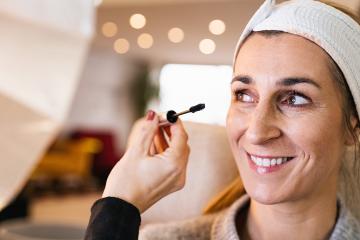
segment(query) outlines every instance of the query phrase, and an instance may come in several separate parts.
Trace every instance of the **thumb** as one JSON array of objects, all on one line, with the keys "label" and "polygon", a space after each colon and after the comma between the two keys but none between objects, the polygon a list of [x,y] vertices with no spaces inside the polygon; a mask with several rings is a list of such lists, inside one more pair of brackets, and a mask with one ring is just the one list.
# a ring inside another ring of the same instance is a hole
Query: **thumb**
[{"label": "thumb", "polygon": [[176,123],[170,126],[170,128],[171,136],[169,144],[171,148],[176,149],[181,153],[185,148],[187,148],[188,135],[185,129],[181,120],[179,118]]}]

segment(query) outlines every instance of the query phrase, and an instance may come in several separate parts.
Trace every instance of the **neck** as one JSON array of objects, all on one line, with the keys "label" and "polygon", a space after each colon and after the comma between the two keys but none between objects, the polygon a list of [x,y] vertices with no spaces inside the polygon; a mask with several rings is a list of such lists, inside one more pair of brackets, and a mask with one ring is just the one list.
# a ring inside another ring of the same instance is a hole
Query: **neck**
[{"label": "neck", "polygon": [[336,186],[334,191],[325,193],[303,200],[271,205],[267,205],[261,204],[253,200],[251,200],[250,206],[246,221],[246,226],[242,234],[245,239],[263,240],[272,239],[327,239],[331,233],[336,221],[337,208],[336,205]]}]

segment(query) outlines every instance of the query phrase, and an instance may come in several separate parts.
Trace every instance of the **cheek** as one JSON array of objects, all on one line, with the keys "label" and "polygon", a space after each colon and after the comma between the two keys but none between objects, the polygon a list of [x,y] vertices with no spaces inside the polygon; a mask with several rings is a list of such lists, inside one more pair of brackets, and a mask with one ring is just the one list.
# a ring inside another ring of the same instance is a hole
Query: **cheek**
[{"label": "cheek", "polygon": [[339,167],[342,154],[343,154],[344,146],[342,135],[343,132],[342,127],[341,119],[334,119],[330,120],[328,114],[313,114],[288,120],[286,125],[283,129],[284,134],[287,138],[291,146],[293,146],[298,155],[304,157],[302,165],[305,169],[301,171],[305,174],[311,173],[319,176],[334,172]]},{"label": "cheek", "polygon": [[235,107],[231,106],[230,107],[228,111],[226,122],[226,127],[228,138],[230,142],[231,146],[236,145],[236,143],[239,139],[244,133],[246,128],[246,115],[242,114],[237,111]]},{"label": "cheek", "polygon": [[329,151],[331,146],[338,146],[342,145],[342,139],[343,133],[342,124],[340,119],[331,118],[326,114],[323,115],[319,114],[314,114],[314,116],[308,116],[301,118],[296,119],[292,119],[289,123],[287,128],[283,130],[287,131],[289,136],[297,143],[297,142],[306,148],[320,149]]},{"label": "cheek", "polygon": [[292,119],[285,121],[285,125],[282,130],[284,135],[295,145],[299,146],[302,150],[310,150],[316,146],[317,144],[321,143],[326,134],[324,131],[326,128],[322,122],[323,121],[315,121],[311,118],[300,118],[296,119]]}]

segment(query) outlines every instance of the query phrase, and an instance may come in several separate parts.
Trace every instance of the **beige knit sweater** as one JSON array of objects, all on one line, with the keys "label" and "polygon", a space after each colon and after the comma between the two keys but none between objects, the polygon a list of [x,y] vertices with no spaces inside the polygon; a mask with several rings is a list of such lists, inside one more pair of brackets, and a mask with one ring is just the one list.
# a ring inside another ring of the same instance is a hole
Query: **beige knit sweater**
[{"label": "beige knit sweater", "polygon": [[[239,211],[243,211],[250,201],[249,195],[244,195],[230,206],[229,208],[218,213],[210,215],[205,215],[195,219],[179,222],[151,225],[144,227],[140,232],[139,239],[142,240],[217,240],[240,240],[236,230],[235,219],[236,215]],[[360,224],[352,215],[340,201],[339,202],[340,212],[334,229],[329,239],[332,240],[360,240]]]}]

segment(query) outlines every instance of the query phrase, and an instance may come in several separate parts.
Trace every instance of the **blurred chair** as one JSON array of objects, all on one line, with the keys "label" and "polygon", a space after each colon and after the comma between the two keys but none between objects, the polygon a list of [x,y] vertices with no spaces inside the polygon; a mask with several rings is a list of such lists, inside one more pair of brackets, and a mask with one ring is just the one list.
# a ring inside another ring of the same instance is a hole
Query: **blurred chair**
[{"label": "blurred chair", "polygon": [[61,140],[56,141],[53,145],[42,158],[32,174],[30,180],[35,181],[43,179],[60,179],[67,176],[78,177],[76,178],[85,180],[90,178],[91,174],[92,162],[92,156],[101,150],[101,143],[97,139],[89,138],[85,138],[78,140],[73,140],[69,139]]},{"label": "blurred chair", "polygon": [[116,151],[116,145],[114,133],[110,130],[86,129],[79,129],[74,131],[73,131],[71,135],[72,139],[81,139],[88,138],[97,139],[97,141],[101,143],[102,147],[101,151],[98,151],[94,156],[93,161],[92,174],[99,179],[101,183],[105,184],[107,177],[111,170],[120,158],[122,154]]},{"label": "blurred chair", "polygon": [[156,223],[182,220],[201,215],[204,208],[212,199],[220,193],[231,183],[236,179],[239,174],[228,143],[225,128],[221,126],[190,122],[185,122],[184,124],[189,136],[189,143],[191,150],[187,171],[186,184],[183,189],[168,196],[162,199],[148,210],[142,216],[142,224]]}]

